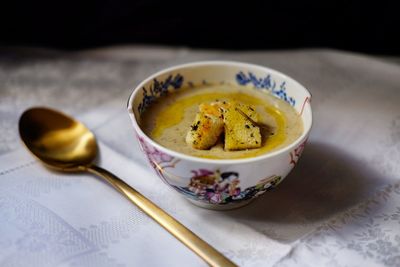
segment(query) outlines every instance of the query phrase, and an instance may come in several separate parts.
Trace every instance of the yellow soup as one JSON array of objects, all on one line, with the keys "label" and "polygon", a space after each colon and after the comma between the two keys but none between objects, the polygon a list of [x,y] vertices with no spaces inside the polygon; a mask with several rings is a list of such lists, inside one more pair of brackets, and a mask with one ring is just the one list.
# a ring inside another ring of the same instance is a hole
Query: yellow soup
[{"label": "yellow soup", "polygon": [[[188,89],[182,89],[164,96],[148,107],[142,116],[141,122],[141,126],[145,133],[152,139],[164,147],[189,155],[206,158],[223,159],[243,158],[252,157],[267,153],[283,147],[291,143],[301,135],[303,128],[301,119],[293,107],[284,101],[272,96],[270,93],[251,88],[238,87],[230,84],[223,85],[206,85]],[[223,149],[223,143],[219,142],[209,150],[198,150],[193,148],[185,142],[185,138],[201,103],[210,103],[217,100],[229,102],[234,101],[255,107],[256,111],[259,115],[259,122],[263,123],[271,127],[272,131],[263,134],[262,146],[259,148],[234,151],[227,151]]]}]

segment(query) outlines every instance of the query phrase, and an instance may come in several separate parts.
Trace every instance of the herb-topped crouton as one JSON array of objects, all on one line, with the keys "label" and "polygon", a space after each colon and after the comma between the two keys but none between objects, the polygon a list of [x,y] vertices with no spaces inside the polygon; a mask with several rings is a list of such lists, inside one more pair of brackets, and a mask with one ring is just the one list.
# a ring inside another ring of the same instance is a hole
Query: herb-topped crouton
[{"label": "herb-topped crouton", "polygon": [[253,120],[253,121],[258,122],[258,115],[252,107],[247,105],[239,104],[231,104],[230,107],[226,109],[223,115],[224,116],[225,134],[225,150],[239,150],[253,148],[257,148],[261,147],[261,135],[259,127],[253,124],[236,110],[239,109]]},{"label": "herb-topped crouton", "polygon": [[199,111],[196,116],[186,137],[186,143],[190,144],[193,148],[205,150],[215,145],[219,137],[222,133],[224,129],[224,124],[223,120],[222,111],[217,103],[209,104],[201,104],[199,107]]}]

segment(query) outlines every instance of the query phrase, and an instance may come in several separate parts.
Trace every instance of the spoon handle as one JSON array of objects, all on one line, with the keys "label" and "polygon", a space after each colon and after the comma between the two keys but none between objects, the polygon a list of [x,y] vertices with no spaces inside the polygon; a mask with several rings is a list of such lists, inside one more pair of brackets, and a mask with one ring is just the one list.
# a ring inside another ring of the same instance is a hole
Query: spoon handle
[{"label": "spoon handle", "polygon": [[191,231],[148,199],[145,197],[122,180],[103,168],[93,165],[87,167],[87,171],[97,175],[105,179],[116,189],[148,215],[168,231],[180,241],[204,260],[208,264],[211,266],[237,266],[231,261],[207,243],[201,239]]}]

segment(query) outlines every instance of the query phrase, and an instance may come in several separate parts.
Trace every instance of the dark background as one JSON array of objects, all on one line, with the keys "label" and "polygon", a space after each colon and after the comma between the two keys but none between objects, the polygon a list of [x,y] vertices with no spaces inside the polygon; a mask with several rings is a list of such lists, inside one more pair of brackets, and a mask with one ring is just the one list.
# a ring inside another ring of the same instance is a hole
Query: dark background
[{"label": "dark background", "polygon": [[400,9],[388,2],[380,1],[369,2],[365,1],[251,1],[162,1],[158,0],[122,1],[100,0],[92,2],[84,1],[77,2],[60,0],[50,2],[12,2],[12,6],[4,6],[0,10],[0,45],[23,45],[47,47],[71,50],[101,46],[125,44],[148,44],[236,50],[263,49],[279,49],[313,47],[333,48],[375,54],[396,55],[400,54]]}]

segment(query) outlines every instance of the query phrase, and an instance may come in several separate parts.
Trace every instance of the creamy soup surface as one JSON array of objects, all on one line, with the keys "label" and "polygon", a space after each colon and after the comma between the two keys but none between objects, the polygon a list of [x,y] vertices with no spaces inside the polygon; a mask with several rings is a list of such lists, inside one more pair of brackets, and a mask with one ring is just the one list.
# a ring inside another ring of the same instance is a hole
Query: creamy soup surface
[{"label": "creamy soup surface", "polygon": [[[253,157],[276,150],[288,145],[298,138],[303,133],[303,125],[300,117],[294,108],[284,101],[273,96],[270,93],[249,87],[240,87],[229,84],[222,85],[207,85],[186,89],[181,89],[165,96],[161,97],[147,108],[142,116],[140,124],[143,131],[152,139],[161,145],[172,150],[196,157],[219,159],[229,159]],[[185,142],[186,135],[189,130],[201,103],[211,103],[217,100],[230,102],[233,101],[253,106],[259,115],[259,122],[270,126],[272,130],[266,131],[261,131],[262,135],[262,145],[260,148],[232,151],[225,151],[222,139],[209,150],[201,150],[195,149]]]}]

